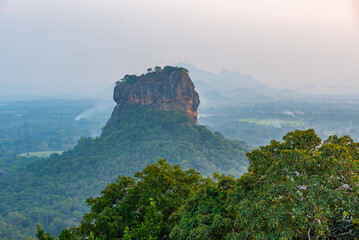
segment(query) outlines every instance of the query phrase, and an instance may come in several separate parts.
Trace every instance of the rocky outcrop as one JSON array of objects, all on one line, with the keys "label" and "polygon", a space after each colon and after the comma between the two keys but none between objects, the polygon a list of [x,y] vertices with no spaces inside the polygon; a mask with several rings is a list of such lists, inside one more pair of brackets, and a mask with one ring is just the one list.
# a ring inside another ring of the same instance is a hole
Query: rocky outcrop
[{"label": "rocky outcrop", "polygon": [[194,85],[186,70],[182,68],[170,67],[166,67],[161,71],[148,73],[142,76],[126,75],[124,79],[116,84],[114,91],[114,99],[117,104],[107,125],[110,126],[116,123],[121,116],[133,108],[136,104],[140,104],[149,108],[156,108],[164,110],[176,110],[187,115],[192,123],[196,123],[197,119],[197,109],[200,103],[198,93],[194,90]]}]

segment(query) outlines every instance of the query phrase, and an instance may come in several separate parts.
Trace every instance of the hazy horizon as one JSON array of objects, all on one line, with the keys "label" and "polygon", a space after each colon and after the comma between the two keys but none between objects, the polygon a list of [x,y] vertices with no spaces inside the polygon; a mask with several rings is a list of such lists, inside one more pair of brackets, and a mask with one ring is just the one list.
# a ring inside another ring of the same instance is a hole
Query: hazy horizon
[{"label": "hazy horizon", "polygon": [[223,69],[250,75],[258,81],[280,88],[291,88],[311,84],[322,87],[335,86],[359,88],[359,6],[356,0],[295,0],[291,1],[281,0],[259,1],[229,0],[221,1],[209,0],[188,1],[143,0],[71,1],[55,1],[35,0],[30,2],[23,0],[2,0],[0,4],[0,89],[0,94],[59,95],[99,92],[111,87],[113,83],[127,73],[141,74],[149,67],[169,65],[183,61],[204,70],[215,73]]}]

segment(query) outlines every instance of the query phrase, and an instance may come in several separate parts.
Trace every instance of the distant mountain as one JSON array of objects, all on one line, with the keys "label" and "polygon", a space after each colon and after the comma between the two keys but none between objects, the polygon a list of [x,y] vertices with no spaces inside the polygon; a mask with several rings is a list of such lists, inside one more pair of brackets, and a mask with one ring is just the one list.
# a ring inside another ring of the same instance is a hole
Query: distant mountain
[{"label": "distant mountain", "polygon": [[227,97],[216,91],[208,91],[210,92],[206,92],[201,95],[201,100],[202,104],[206,105],[209,104],[212,106],[221,105],[229,103],[234,102],[234,99]]},{"label": "distant mountain", "polygon": [[174,65],[188,69],[196,86],[196,90],[200,93],[200,97],[203,105],[210,104],[211,106],[218,105],[231,105],[248,102],[269,101],[276,101],[279,95],[287,96],[289,92],[285,92],[266,84],[258,81],[249,75],[234,72],[224,69],[217,74],[202,70],[190,64],[181,62]]},{"label": "distant mountain", "polygon": [[[288,89],[280,89],[261,82],[255,79],[250,75],[234,72],[224,69],[218,73],[214,73],[202,70],[193,65],[182,62],[173,65],[178,66],[188,69],[196,86],[196,90],[199,94],[204,106],[208,104],[212,106],[217,105],[234,105],[244,103],[275,101],[286,101],[315,102],[325,101],[334,102],[341,101],[341,97],[350,98],[356,97],[359,93],[359,89],[354,87],[336,86],[323,87],[323,88],[310,84],[305,84],[305,85]],[[218,96],[213,96],[215,91]]]},{"label": "distant mountain", "polygon": [[218,74],[202,70],[198,68],[193,65],[182,62],[180,62],[174,65],[176,66],[183,67],[189,70],[191,77],[197,88],[196,89],[200,94],[208,89],[204,90],[200,89],[201,85],[204,84],[208,87],[212,87],[211,91],[212,90],[217,89],[215,90],[226,91],[231,90],[237,88],[244,88],[261,90],[274,89],[274,88],[266,84],[259,82],[249,75],[239,73],[230,71],[225,69],[221,70]]}]

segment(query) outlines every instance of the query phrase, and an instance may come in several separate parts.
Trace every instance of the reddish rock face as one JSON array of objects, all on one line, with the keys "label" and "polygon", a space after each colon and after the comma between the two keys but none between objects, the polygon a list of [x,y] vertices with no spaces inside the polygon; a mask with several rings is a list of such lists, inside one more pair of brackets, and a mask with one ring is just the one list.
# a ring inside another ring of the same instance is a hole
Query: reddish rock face
[{"label": "reddish rock face", "polygon": [[151,73],[137,77],[130,83],[121,83],[116,86],[114,90],[114,99],[117,104],[108,123],[108,125],[117,119],[123,114],[129,111],[136,103],[151,108],[158,108],[164,110],[177,110],[180,112],[188,115],[191,122],[196,123],[197,119],[197,109],[200,103],[198,94],[194,89],[194,85],[188,74],[182,69],[176,69],[169,73],[164,71],[155,73]]}]

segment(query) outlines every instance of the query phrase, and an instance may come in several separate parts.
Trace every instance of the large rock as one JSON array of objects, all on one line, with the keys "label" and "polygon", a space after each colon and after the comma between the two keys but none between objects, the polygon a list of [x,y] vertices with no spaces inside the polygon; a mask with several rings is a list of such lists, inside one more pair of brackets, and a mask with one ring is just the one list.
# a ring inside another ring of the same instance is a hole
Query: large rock
[{"label": "large rock", "polygon": [[196,123],[197,119],[197,109],[200,103],[198,93],[194,90],[194,85],[186,70],[182,68],[169,67],[165,67],[162,71],[149,73],[145,75],[137,76],[132,75],[132,76],[127,75],[124,80],[118,82],[114,90],[114,99],[117,104],[107,125],[108,126],[114,125],[121,116],[133,108],[136,104],[140,104],[149,108],[156,108],[164,110],[177,110],[182,113],[187,114],[191,122]]}]

